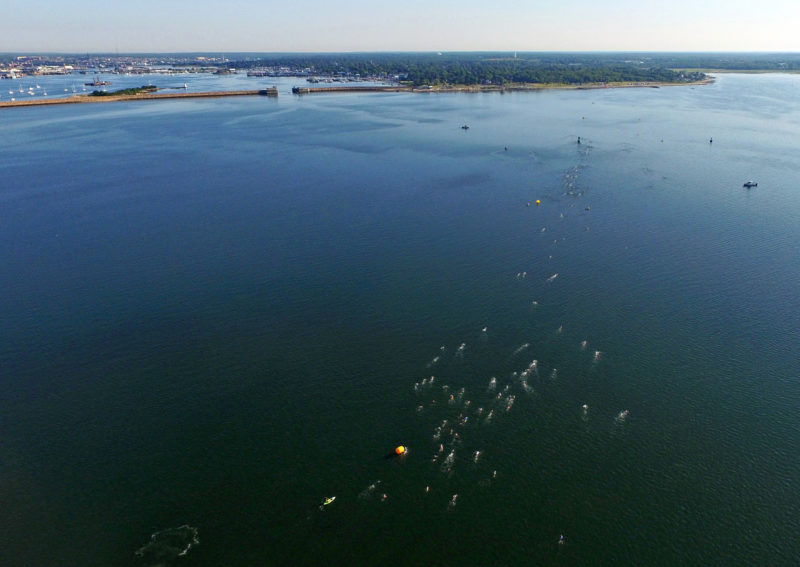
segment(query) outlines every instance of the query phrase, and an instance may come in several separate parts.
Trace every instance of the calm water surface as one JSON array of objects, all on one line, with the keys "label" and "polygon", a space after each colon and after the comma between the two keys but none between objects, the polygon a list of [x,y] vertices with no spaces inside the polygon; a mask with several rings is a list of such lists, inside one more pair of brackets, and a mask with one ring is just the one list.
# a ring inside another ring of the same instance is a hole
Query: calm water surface
[{"label": "calm water surface", "polygon": [[[66,565],[796,565],[800,557],[800,393],[797,339],[800,334],[800,164],[800,77],[792,75],[721,75],[713,85],[698,87],[459,95],[344,95],[156,102],[6,110],[0,135],[0,319],[0,565]],[[411,449],[403,458],[384,458],[401,442]]]}]

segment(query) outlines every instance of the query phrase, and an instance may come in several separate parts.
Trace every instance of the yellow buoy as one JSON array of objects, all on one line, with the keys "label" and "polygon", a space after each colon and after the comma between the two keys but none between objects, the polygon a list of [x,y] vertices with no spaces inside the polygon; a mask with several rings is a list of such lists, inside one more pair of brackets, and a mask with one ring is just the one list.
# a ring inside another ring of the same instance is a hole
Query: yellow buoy
[{"label": "yellow buoy", "polygon": [[540,205],[540,200],[537,199],[535,202],[537,206]]},{"label": "yellow buoy", "polygon": [[407,448],[406,447],[401,445],[401,446],[396,447],[395,452],[398,455],[402,455],[406,453],[407,452]]}]

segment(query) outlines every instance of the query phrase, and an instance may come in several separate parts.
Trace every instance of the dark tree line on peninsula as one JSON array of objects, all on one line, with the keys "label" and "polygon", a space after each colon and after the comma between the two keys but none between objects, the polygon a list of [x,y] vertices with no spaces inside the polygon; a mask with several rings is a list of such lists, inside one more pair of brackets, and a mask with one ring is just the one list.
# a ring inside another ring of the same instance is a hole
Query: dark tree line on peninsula
[{"label": "dark tree line on peninsula", "polygon": [[283,53],[239,53],[221,57],[206,53],[157,54],[42,54],[22,57],[8,53],[0,54],[0,66],[23,66],[75,64],[78,68],[114,68],[117,64],[150,66],[154,63],[193,70],[202,69],[282,67],[280,74],[293,75],[360,75],[364,77],[397,78],[415,86],[445,84],[460,85],[526,83],[555,83],[568,84],[657,81],[662,82],[685,82],[703,79],[703,70],[800,72],[800,53],[611,53],[453,52],[449,53],[328,53],[313,54]]},{"label": "dark tree line on peninsula", "polygon": [[703,73],[674,71],[651,57],[644,59],[629,55],[583,54],[523,54],[519,55],[483,53],[425,54],[391,53],[387,54],[354,54],[278,55],[248,58],[230,63],[236,67],[282,66],[298,69],[310,69],[314,74],[327,75],[396,76],[416,86],[447,84],[460,85],[526,83],[550,83],[573,84],[635,81],[687,82],[703,79]]}]

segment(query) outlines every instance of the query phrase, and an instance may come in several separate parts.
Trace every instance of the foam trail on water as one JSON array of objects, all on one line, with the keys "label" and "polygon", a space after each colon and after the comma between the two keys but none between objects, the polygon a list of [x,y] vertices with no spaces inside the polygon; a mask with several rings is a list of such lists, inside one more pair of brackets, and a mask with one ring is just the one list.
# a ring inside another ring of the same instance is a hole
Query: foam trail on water
[{"label": "foam trail on water", "polygon": [[150,566],[162,565],[173,562],[177,557],[186,555],[192,547],[199,544],[198,529],[187,525],[183,525],[176,528],[169,528],[152,534],[148,543],[136,551],[135,555],[140,557]]},{"label": "foam trail on water", "polygon": [[444,473],[449,473],[452,469],[454,465],[455,453],[454,448],[445,458],[441,466],[441,471]]},{"label": "foam trail on water", "polygon": [[530,344],[528,343],[524,343],[519,347],[512,353],[512,357],[517,355],[519,354],[530,346]]},{"label": "foam trail on water", "polygon": [[359,493],[358,498],[363,500],[371,498],[374,493],[381,482],[380,480],[377,480]]},{"label": "foam trail on water", "polygon": [[454,494],[448,504],[448,508],[451,509],[455,507],[457,503],[458,495],[459,494]]}]

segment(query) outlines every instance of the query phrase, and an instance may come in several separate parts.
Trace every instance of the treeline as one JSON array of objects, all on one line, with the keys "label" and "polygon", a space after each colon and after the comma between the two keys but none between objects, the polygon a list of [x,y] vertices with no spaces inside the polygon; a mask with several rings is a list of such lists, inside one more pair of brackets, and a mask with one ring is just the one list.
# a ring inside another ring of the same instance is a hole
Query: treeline
[{"label": "treeline", "polygon": [[145,85],[141,87],[129,88],[109,92],[107,91],[95,90],[88,94],[91,96],[109,96],[132,95],[136,95],[142,93],[151,93],[157,91],[157,86]]},{"label": "treeline", "polygon": [[329,75],[350,75],[396,77],[415,86],[445,84],[469,85],[482,84],[539,83],[580,84],[584,83],[657,81],[666,82],[685,82],[703,79],[704,74],[696,72],[688,73],[672,70],[651,56],[643,58],[625,54],[523,54],[519,55],[484,53],[424,54],[391,53],[387,54],[361,54],[275,55],[252,57],[227,63],[240,68],[253,68],[263,66],[282,66],[299,70],[308,69],[312,74]]},{"label": "treeline", "polygon": [[693,69],[715,69],[733,71],[800,71],[800,53],[719,53],[713,54],[693,53],[669,54],[665,53],[655,55],[661,64],[670,68]]},{"label": "treeline", "polygon": [[408,80],[415,85],[444,83],[469,85],[480,84],[537,83],[560,84],[571,84],[657,81],[662,82],[683,82],[704,79],[703,73],[690,73],[686,74],[661,67],[647,67],[621,64],[607,65],[565,64],[547,63],[513,59],[507,60],[472,62],[453,62],[442,65],[431,63],[416,64],[408,67]]}]

